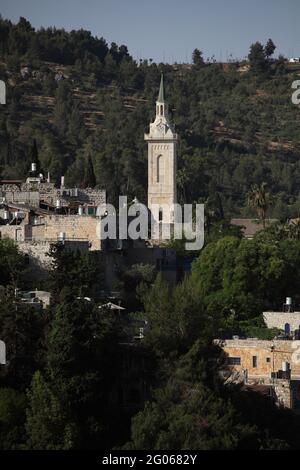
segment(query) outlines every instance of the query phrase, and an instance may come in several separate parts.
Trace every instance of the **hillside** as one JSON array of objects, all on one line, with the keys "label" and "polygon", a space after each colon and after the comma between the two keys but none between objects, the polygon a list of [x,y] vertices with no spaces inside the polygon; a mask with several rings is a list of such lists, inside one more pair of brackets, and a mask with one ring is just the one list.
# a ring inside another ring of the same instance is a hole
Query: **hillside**
[{"label": "hillside", "polygon": [[255,62],[240,64],[197,63],[181,65],[156,64],[149,61],[135,62],[124,45],[118,46],[113,42],[109,47],[104,39],[93,38],[88,31],[67,31],[50,29],[35,31],[24,18],[16,26],[5,20],[0,21],[0,76],[7,82],[8,96],[7,105],[0,110],[0,163],[4,177],[25,177],[35,139],[43,168],[49,170],[54,180],[65,174],[67,183],[80,185],[87,181],[87,157],[92,159],[97,185],[107,188],[109,200],[114,201],[120,193],[146,201],[147,167],[147,155],[143,135],[153,115],[160,74],[164,72],[170,110],[180,138],[178,169],[178,189],[180,201],[209,200],[211,205],[221,204],[226,216],[250,214],[245,202],[246,194],[254,183],[266,181],[277,200],[270,216],[276,217],[297,216],[300,211],[300,116],[298,107],[291,103],[291,83],[300,76],[299,65],[286,63],[283,59],[265,59],[265,69],[254,69]]}]

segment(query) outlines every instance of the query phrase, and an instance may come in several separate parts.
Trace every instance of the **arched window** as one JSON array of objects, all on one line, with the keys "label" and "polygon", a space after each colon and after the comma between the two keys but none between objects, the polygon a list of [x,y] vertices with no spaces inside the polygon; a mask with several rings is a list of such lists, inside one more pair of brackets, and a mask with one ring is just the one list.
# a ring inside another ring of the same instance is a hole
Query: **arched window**
[{"label": "arched window", "polygon": [[163,115],[163,105],[160,105],[160,113],[162,117]]},{"label": "arched window", "polygon": [[161,208],[159,210],[159,222],[162,222],[163,218],[163,212]]},{"label": "arched window", "polygon": [[157,158],[157,183],[163,183],[164,177],[163,156],[161,155],[160,154]]},{"label": "arched window", "polygon": [[284,330],[286,335],[289,335],[290,333],[290,325],[289,323],[285,323]]}]

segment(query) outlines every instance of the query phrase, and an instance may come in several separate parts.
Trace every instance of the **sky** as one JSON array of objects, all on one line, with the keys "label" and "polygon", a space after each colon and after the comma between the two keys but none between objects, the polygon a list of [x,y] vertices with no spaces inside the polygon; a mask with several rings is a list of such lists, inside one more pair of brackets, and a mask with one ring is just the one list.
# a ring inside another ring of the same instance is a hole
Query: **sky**
[{"label": "sky", "polygon": [[300,38],[299,34],[300,0],[0,0],[0,12],[3,18],[16,22],[21,15],[28,19],[35,28],[53,26],[58,28],[63,27],[67,30],[84,28],[91,31],[94,35],[105,38],[108,43],[125,44],[135,59],[152,59],[157,62],[190,62],[192,53],[195,48],[202,50],[205,57],[215,56],[217,60],[226,61],[230,55],[238,59],[244,58],[248,53],[250,44],[257,41],[264,43],[271,37],[277,46],[276,55],[281,53],[288,57],[300,57]]}]

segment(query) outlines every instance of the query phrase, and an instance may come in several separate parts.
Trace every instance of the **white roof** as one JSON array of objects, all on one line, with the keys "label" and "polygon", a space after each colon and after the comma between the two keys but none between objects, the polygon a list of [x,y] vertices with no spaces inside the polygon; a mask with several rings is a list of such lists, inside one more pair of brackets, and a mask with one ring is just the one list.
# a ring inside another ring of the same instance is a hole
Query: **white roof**
[{"label": "white roof", "polygon": [[101,308],[106,307],[112,310],[125,310],[125,308],[120,306],[120,305],[113,304],[112,302],[107,302],[109,303],[104,304],[98,307]]}]

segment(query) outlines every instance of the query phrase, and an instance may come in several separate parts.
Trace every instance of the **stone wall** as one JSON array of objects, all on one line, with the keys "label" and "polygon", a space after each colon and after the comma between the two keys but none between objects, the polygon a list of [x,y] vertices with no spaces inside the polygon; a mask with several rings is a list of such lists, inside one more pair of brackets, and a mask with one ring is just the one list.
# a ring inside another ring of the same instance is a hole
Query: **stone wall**
[{"label": "stone wall", "polygon": [[39,264],[44,267],[51,267],[51,258],[46,254],[50,252],[51,243],[47,241],[23,241],[18,244],[20,251],[39,261]]},{"label": "stone wall", "polygon": [[[219,345],[224,351],[227,357],[234,358],[240,358],[240,364],[232,365],[228,365],[228,369],[235,371],[247,371],[248,377],[270,377],[272,372],[276,372],[282,369],[282,363],[287,361],[290,365],[292,377],[300,377],[300,366],[297,353],[295,352],[299,346],[296,341],[284,340],[272,340],[272,341],[253,339],[237,340],[216,340],[215,343]],[[255,355],[257,364],[254,368],[253,359]]]},{"label": "stone wall", "polygon": [[104,190],[100,190],[89,188],[85,188],[87,189],[78,189],[78,198],[83,201],[86,202],[93,202],[96,206],[101,205],[106,203],[106,191]]},{"label": "stone wall", "polygon": [[5,198],[7,203],[14,203],[27,204],[34,207],[39,207],[40,201],[43,201],[51,205],[56,205],[56,202],[59,198],[61,206],[67,206],[69,203],[69,197],[77,198],[80,202],[87,203],[97,206],[106,203],[106,191],[101,189],[83,188],[56,188],[54,183],[43,182],[38,184],[24,183],[21,185],[21,189],[16,185],[2,185],[0,191],[0,196]]},{"label": "stone wall", "polygon": [[286,408],[293,408],[293,393],[291,383],[289,380],[276,380],[275,378],[274,383],[274,389],[275,399],[278,404]]},{"label": "stone wall", "polygon": [[270,311],[268,312],[263,312],[263,317],[266,324],[268,328],[277,328],[285,331],[285,324],[289,324],[291,333],[299,329],[300,325],[300,312],[276,312]]},{"label": "stone wall", "polygon": [[46,241],[24,241],[18,243],[18,247],[22,253],[28,255],[28,277],[30,280],[37,279],[37,280],[46,278],[48,274],[49,269],[51,269],[52,259],[47,254],[50,250],[51,246],[50,242]]},{"label": "stone wall", "polygon": [[[48,275],[49,271],[52,267],[52,258],[48,254],[53,244],[53,242],[49,240],[42,240],[38,241],[32,240],[27,240],[18,243],[19,249],[23,254],[28,255],[28,278],[32,280],[36,280],[45,279]],[[67,250],[86,252],[89,250],[89,245],[87,241],[69,241],[65,241],[65,246]]]},{"label": "stone wall", "polygon": [[[63,187],[59,188],[55,188],[54,183],[41,183],[35,188],[35,192],[39,194],[41,200],[48,202],[50,204],[55,204],[57,199],[59,199],[63,202],[67,203],[67,200],[63,199],[66,197],[73,196],[84,202],[88,202],[92,203],[96,205],[105,204],[106,200],[106,191],[101,189],[84,188],[67,188]],[[32,191],[33,187],[31,183],[25,183],[21,187],[22,191]]]},{"label": "stone wall", "polygon": [[23,241],[25,236],[25,226],[24,224],[20,225],[12,225],[6,224],[8,225],[0,225],[0,239],[3,238],[9,238],[15,241]]},{"label": "stone wall", "polygon": [[40,196],[38,191],[9,191],[5,192],[3,190],[1,196],[5,198],[5,202],[8,203],[23,204],[27,204],[33,207],[39,207],[40,200]]},{"label": "stone wall", "polygon": [[46,215],[43,219],[44,223],[42,224],[32,226],[32,240],[50,240],[54,241],[59,239],[60,234],[64,232],[66,240],[87,240],[91,243],[90,250],[101,250],[101,241],[97,235],[97,228],[99,223],[99,219],[91,216],[69,215],[68,216],[62,215]]},{"label": "stone wall", "polygon": [[64,233],[65,239],[72,241],[89,241],[91,250],[101,250],[101,241],[98,237],[98,231],[97,229],[100,219],[92,216],[82,215],[62,215],[52,214],[39,217],[39,223],[33,225],[24,223],[17,225],[0,225],[0,238],[4,238],[6,237],[18,242],[28,242],[32,241],[37,242],[54,242],[59,240],[60,234]]}]

